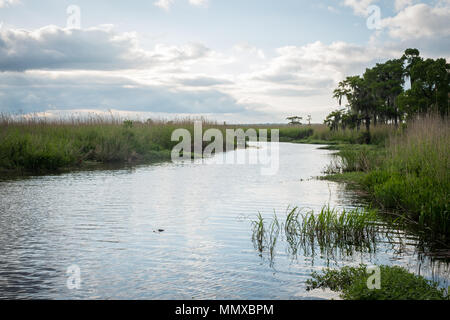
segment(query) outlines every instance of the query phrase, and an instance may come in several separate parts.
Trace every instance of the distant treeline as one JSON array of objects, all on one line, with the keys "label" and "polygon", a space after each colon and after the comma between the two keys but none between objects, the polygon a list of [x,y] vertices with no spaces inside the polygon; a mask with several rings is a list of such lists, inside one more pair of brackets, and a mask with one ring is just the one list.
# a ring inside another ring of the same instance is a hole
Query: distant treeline
[{"label": "distant treeline", "polygon": [[[389,60],[384,63],[379,63],[374,67],[366,70],[362,76],[350,76],[341,81],[333,93],[333,97],[337,99],[341,107],[344,96],[348,103],[346,108],[336,110],[329,114],[325,120],[325,124],[329,126],[331,130],[338,130],[342,128],[359,129],[363,123],[369,133],[371,125],[392,123],[396,125],[405,120],[419,117],[430,112],[438,113],[442,116],[449,115],[449,110],[450,66],[444,58],[435,59],[425,59],[421,57],[418,49],[407,49],[400,59]],[[406,79],[410,80],[411,87],[405,91]]]}]

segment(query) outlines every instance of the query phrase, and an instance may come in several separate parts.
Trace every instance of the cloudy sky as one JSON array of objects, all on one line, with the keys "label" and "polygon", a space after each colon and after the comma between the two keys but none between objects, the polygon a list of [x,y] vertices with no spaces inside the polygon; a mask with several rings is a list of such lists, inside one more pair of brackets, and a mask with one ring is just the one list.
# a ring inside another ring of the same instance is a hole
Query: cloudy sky
[{"label": "cloudy sky", "polygon": [[413,0],[190,0],[0,0],[0,112],[57,115],[72,113],[113,111],[128,116],[168,118],[203,115],[219,121],[238,122],[284,122],[287,116],[312,114],[313,122],[320,122],[338,104],[331,98],[333,87],[347,75],[361,74],[367,67],[387,59],[400,57],[405,48],[416,47],[427,57],[444,57],[450,60],[450,0],[417,1]]}]

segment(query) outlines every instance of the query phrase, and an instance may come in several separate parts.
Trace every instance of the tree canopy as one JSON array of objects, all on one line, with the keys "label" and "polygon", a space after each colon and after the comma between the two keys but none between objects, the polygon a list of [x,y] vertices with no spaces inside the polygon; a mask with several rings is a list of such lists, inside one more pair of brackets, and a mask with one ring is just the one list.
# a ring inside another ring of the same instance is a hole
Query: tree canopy
[{"label": "tree canopy", "polygon": [[[450,65],[444,58],[434,59],[425,59],[421,57],[419,50],[410,48],[406,50],[401,58],[389,60],[383,63],[378,63],[372,68],[367,68],[362,76],[349,76],[338,84],[337,88],[333,92],[333,97],[337,99],[340,108],[345,97],[347,105],[330,113],[324,121],[333,131],[342,128],[354,128],[359,129],[361,124],[365,124],[366,130],[370,132],[370,125],[393,123],[395,125],[410,118],[418,117],[431,111],[437,112],[443,117],[449,114]],[[409,79],[410,87],[406,85]]]}]

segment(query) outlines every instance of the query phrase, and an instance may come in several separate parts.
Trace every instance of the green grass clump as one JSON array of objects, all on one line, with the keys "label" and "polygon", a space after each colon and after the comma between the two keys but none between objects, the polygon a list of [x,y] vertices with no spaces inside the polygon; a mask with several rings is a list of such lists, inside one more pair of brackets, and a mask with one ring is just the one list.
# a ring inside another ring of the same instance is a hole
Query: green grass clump
[{"label": "green grass clump", "polygon": [[439,288],[437,283],[432,282],[420,276],[410,273],[406,269],[396,266],[380,266],[380,289],[369,289],[367,283],[369,278],[373,273],[368,270],[366,265],[361,265],[358,267],[344,267],[339,270],[325,269],[322,274],[315,272],[312,273],[311,278],[307,280],[307,290],[311,290],[321,288],[323,289],[328,288],[333,291],[341,293],[341,297],[346,300],[448,300],[449,296],[445,291],[445,289]]},{"label": "green grass clump", "polygon": [[264,244],[266,236],[266,229],[263,217],[259,212],[256,220],[252,221],[253,232],[252,235],[252,240],[255,245],[255,249],[256,248],[261,252],[264,250],[265,244]]},{"label": "green grass clump", "polygon": [[304,239],[317,239],[319,243],[328,244],[337,244],[341,242],[354,243],[359,243],[374,237],[379,228],[377,221],[377,214],[375,210],[366,208],[359,208],[339,211],[328,206],[321,209],[320,213],[309,212],[301,216],[302,222],[300,225],[300,233]]},{"label": "green grass clump", "polygon": [[338,251],[347,255],[352,255],[354,251],[363,252],[374,252],[376,249],[376,243],[385,227],[378,221],[377,211],[367,208],[344,209],[341,211],[327,206],[322,208],[318,214],[311,212],[301,215],[301,223],[299,223],[299,234],[300,242],[303,247],[305,252],[314,252],[317,246],[320,250],[321,254],[331,257],[335,256]]},{"label": "green grass clump", "polygon": [[265,251],[268,251],[269,259],[273,264],[275,252],[275,248],[277,243],[280,232],[281,225],[278,220],[278,218],[275,213],[272,220],[269,224],[266,224],[264,219],[260,213],[258,213],[256,220],[252,221],[253,232],[252,235],[252,239],[255,249],[257,249],[261,256],[262,256]]},{"label": "green grass clump", "polygon": [[252,221],[253,232],[252,239],[255,247],[261,254],[266,251],[271,254],[269,258],[273,258],[274,248],[280,235],[287,242],[289,254],[296,256],[299,249],[303,250],[304,255],[314,255],[318,248],[322,256],[334,257],[338,251],[345,255],[352,255],[354,251],[365,252],[373,252],[380,234],[385,231],[385,226],[378,221],[376,211],[368,208],[360,208],[339,210],[324,206],[318,214],[311,211],[304,213],[297,208],[288,211],[285,219],[279,219],[275,213],[272,219],[264,219],[259,213],[256,220]]}]

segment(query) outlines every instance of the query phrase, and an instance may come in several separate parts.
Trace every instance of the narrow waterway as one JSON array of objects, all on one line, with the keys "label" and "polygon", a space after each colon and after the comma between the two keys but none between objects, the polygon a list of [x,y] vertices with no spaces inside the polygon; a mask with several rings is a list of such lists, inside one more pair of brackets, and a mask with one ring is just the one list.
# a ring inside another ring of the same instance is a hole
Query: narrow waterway
[{"label": "narrow waterway", "polygon": [[[308,255],[299,251],[294,258],[285,244],[279,243],[272,261],[255,250],[252,240],[251,220],[260,212],[266,217],[285,214],[287,208],[296,206],[318,210],[323,206],[348,207],[358,206],[358,196],[341,184],[316,179],[330,161],[332,152],[310,145],[281,143],[280,147],[279,170],[275,175],[262,175],[259,165],[246,165],[214,164],[214,159],[200,160],[193,163],[169,163],[111,170],[98,170],[4,181],[0,181],[0,298],[65,299],[95,298],[108,299],[305,299],[328,298],[333,296],[320,292],[306,293],[305,282],[311,272],[326,266],[366,263],[402,265],[415,272],[440,281],[448,281],[449,270],[445,264],[434,264],[416,253],[414,239],[408,239],[400,247],[387,241],[378,244],[376,252],[368,253],[355,252],[350,256],[342,256],[332,259],[319,255]],[[81,288],[70,290],[67,285],[69,266],[76,266],[80,269]],[[246,153],[254,152],[254,148],[234,152]]]}]

